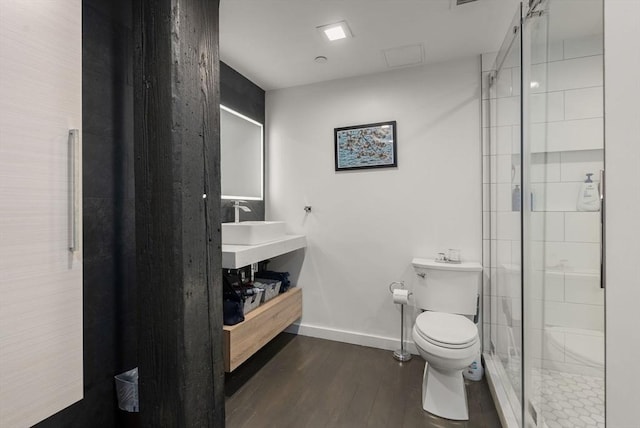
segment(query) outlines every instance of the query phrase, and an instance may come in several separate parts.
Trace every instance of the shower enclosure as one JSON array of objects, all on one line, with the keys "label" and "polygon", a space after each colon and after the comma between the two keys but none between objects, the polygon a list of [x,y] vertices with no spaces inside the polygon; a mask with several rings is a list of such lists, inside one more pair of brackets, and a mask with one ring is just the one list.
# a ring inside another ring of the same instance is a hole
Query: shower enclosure
[{"label": "shower enclosure", "polygon": [[[510,426],[535,427],[604,427],[604,285],[603,281],[604,250],[602,246],[604,138],[603,113],[603,0],[531,0],[520,5],[499,52],[483,74],[485,201],[484,212],[485,266],[489,266],[484,281],[484,356],[491,385],[504,421]],[[595,198],[595,202],[585,208],[583,198]]]}]

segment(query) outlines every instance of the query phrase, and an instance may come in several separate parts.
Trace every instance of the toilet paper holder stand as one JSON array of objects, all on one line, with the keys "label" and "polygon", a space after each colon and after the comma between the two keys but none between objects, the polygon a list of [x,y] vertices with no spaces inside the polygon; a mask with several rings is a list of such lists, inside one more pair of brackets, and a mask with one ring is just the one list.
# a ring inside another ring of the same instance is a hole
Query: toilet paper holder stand
[{"label": "toilet paper holder stand", "polygon": [[[400,335],[400,349],[393,351],[393,357],[397,360],[401,362],[405,362],[410,360],[413,356],[405,349],[404,342],[404,307],[405,305],[401,303],[400,306],[401,312]],[[389,292],[393,295],[395,290],[400,289],[404,289],[404,281],[395,281],[389,284]],[[410,297],[413,293],[409,292],[407,297]]]}]

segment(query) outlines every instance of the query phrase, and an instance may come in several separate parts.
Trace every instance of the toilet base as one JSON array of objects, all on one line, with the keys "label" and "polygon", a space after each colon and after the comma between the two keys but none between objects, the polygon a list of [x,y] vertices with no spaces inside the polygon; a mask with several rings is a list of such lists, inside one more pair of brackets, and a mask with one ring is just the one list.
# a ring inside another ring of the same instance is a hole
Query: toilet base
[{"label": "toilet base", "polygon": [[463,370],[445,371],[438,370],[425,362],[422,390],[422,401],[424,410],[434,415],[448,419],[455,420],[468,420],[469,418],[466,391],[462,374]]}]

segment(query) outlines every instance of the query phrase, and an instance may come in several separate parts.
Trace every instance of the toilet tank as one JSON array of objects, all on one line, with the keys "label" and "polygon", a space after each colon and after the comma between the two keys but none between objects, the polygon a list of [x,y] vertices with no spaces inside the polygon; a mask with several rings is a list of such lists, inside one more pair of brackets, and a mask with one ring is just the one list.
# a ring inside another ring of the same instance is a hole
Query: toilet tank
[{"label": "toilet tank", "polygon": [[465,262],[457,264],[437,262],[433,260],[416,258],[412,262],[416,275],[413,294],[416,307],[426,310],[466,315],[475,315],[477,310],[477,298],[480,288],[481,275],[483,268],[481,264],[473,262]]}]

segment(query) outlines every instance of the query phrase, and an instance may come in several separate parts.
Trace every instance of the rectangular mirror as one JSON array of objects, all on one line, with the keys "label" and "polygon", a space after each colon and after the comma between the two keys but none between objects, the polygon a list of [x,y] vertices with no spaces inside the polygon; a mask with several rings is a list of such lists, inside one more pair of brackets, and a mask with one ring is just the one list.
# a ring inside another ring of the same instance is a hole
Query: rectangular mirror
[{"label": "rectangular mirror", "polygon": [[222,199],[263,200],[263,192],[264,162],[263,158],[264,148],[264,141],[263,124],[247,117],[225,106],[220,105],[221,178]]}]

